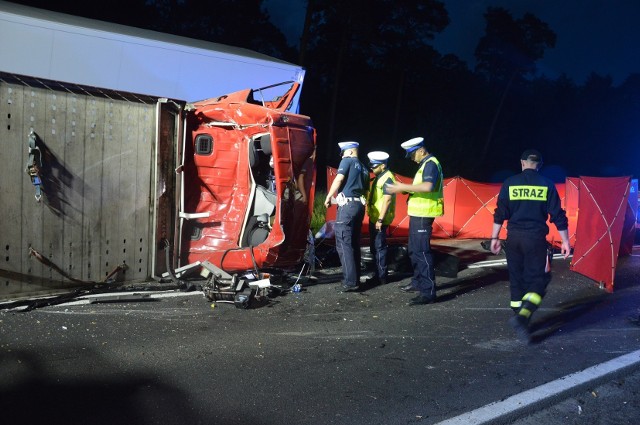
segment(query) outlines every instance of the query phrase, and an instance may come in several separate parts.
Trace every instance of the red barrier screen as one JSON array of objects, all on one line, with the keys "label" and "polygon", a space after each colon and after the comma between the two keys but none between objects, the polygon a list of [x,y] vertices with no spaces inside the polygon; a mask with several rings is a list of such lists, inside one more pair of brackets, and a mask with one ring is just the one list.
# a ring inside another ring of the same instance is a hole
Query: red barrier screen
[{"label": "red barrier screen", "polygon": [[579,189],[579,204],[580,218],[577,224],[576,241],[571,269],[592,279],[604,285],[605,289],[609,292],[613,291],[615,271],[627,207],[630,184],[630,177],[601,178],[595,177],[581,177]]},{"label": "red barrier screen", "polygon": [[[631,187],[637,193],[637,181],[630,181],[630,177],[603,178],[589,177],[568,177],[565,183],[555,184],[568,217],[570,242],[574,250],[572,269],[602,284],[607,290],[612,291],[618,253],[624,254],[630,252],[635,236],[635,213],[637,205],[627,201]],[[444,179],[444,194],[445,214],[434,221],[433,238],[490,239],[493,217],[501,184],[479,183],[459,177]],[[408,234],[407,195],[400,193],[397,197],[395,219],[389,227],[389,242],[406,242]],[[547,240],[556,246],[560,246],[561,238],[555,226],[549,223]],[[327,167],[327,180],[330,187],[336,174],[336,169]],[[335,204],[327,211],[326,222],[335,220],[336,210]],[[368,240],[368,220],[366,215],[362,230],[364,241]],[[410,184],[411,178],[396,175],[397,180]],[[499,236],[506,239],[506,230],[504,226]]]}]

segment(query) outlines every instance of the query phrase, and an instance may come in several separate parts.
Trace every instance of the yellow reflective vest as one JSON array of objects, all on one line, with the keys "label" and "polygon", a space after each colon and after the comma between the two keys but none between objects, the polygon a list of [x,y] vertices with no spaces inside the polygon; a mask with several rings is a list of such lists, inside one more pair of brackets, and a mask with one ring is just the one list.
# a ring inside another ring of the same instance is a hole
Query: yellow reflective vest
[{"label": "yellow reflective vest", "polygon": [[431,192],[418,192],[410,194],[408,202],[408,215],[416,217],[436,217],[444,215],[443,184],[443,175],[441,166],[439,162],[435,157],[431,156],[421,166],[414,177],[413,184],[419,184],[423,183],[423,172],[427,162],[431,161],[435,163],[438,169],[439,177],[437,182],[433,183],[439,185]]},{"label": "yellow reflective vest", "polygon": [[[376,177],[376,178],[369,194],[368,203],[368,211],[369,221],[374,223],[379,219],[383,203],[384,191],[384,183],[390,179],[396,184],[396,180],[394,175],[390,170],[386,170]],[[396,194],[391,194],[391,203],[387,210],[382,223],[384,225],[389,225],[394,219],[395,212]]]}]

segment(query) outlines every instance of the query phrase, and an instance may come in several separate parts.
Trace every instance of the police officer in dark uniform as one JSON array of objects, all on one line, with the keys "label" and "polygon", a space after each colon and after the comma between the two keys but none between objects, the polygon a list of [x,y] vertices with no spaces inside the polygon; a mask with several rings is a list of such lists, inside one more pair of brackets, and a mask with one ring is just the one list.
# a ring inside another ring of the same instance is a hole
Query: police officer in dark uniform
[{"label": "police officer in dark uniform", "polygon": [[511,307],[517,314],[509,320],[520,339],[528,341],[529,335],[528,324],[533,313],[540,305],[545,294],[548,281],[545,275],[547,263],[547,245],[546,237],[549,229],[547,223],[548,216],[557,228],[562,239],[561,252],[566,260],[570,252],[570,246],[568,232],[568,221],[554,183],[537,172],[542,164],[542,156],[538,150],[530,149],[523,152],[521,159],[522,172],[505,180],[500,190],[494,215],[494,222],[492,230],[491,251],[497,255],[502,247],[499,237],[503,222],[507,220],[507,240],[505,249],[510,281]]},{"label": "police officer in dark uniform", "polygon": [[339,143],[342,159],[338,168],[337,175],[328,191],[324,204],[328,208],[331,203],[331,198],[337,194],[336,199],[338,206],[336,221],[334,227],[336,247],[341,262],[343,273],[343,281],[336,289],[342,292],[354,291],[359,289],[361,264],[360,239],[362,223],[364,218],[366,201],[369,185],[369,172],[367,168],[358,158],[358,143],[353,141]]},{"label": "police officer in dark uniform", "polygon": [[419,164],[419,168],[411,184],[398,183],[386,186],[389,193],[409,192],[409,196],[407,213],[410,217],[408,249],[414,271],[411,283],[400,289],[406,292],[419,291],[420,294],[411,300],[410,304],[428,304],[435,302],[436,294],[435,271],[430,242],[432,227],[435,217],[444,215],[443,182],[444,178],[439,161],[426,150],[423,137],[417,137],[400,144],[406,152],[406,157]]}]

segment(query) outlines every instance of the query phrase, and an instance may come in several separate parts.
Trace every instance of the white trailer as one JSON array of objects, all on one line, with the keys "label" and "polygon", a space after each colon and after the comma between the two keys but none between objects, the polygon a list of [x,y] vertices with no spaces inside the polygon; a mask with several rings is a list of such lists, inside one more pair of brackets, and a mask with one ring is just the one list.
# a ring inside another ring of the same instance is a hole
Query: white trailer
[{"label": "white trailer", "polygon": [[[63,82],[188,101],[196,101],[253,87],[264,87],[284,81],[303,82],[304,68],[250,50],[73,16],[0,1],[0,71]],[[297,112],[297,99],[292,105],[292,112]]]},{"label": "white trailer", "polygon": [[[176,171],[183,139],[182,101],[201,100],[248,88],[264,87],[282,81],[301,82],[305,71],[300,67],[245,50],[44,11],[0,1],[0,218],[0,242],[3,252],[0,268],[0,299],[47,294],[78,285],[78,281],[101,282],[122,265],[125,281],[142,281],[159,276],[166,271],[162,241],[173,242],[177,204],[175,196],[177,180]],[[36,162],[42,172],[42,186],[36,185],[25,169]],[[38,188],[43,190],[41,201],[37,200]],[[289,109],[296,112],[297,98]]]}]

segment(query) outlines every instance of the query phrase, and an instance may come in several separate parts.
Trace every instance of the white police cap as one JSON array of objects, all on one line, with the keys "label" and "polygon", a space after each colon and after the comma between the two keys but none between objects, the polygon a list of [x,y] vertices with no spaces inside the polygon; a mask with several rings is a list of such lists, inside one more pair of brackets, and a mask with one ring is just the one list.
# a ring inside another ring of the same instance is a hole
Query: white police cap
[{"label": "white police cap", "polygon": [[402,143],[401,147],[406,150],[406,156],[404,157],[410,157],[411,153],[415,151],[419,148],[424,146],[424,142],[423,144],[424,138],[422,137],[417,137],[408,140]]},{"label": "white police cap", "polygon": [[359,147],[359,143],[354,141],[348,141],[344,142],[339,142],[338,144],[342,152],[343,151],[349,149],[354,149]]},{"label": "white police cap", "polygon": [[381,151],[374,151],[367,154],[369,161],[370,165],[386,164],[388,160],[389,156],[389,154],[385,152]]}]

